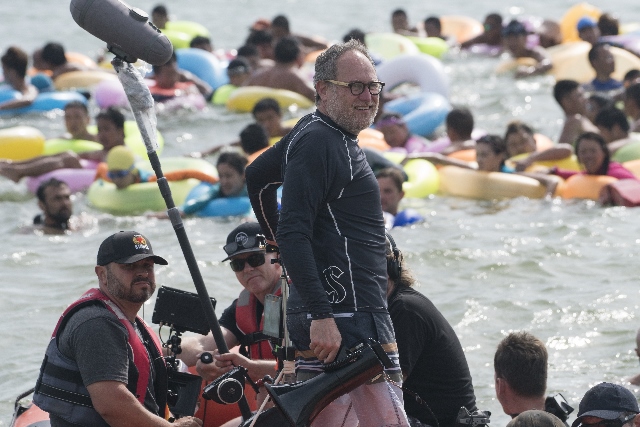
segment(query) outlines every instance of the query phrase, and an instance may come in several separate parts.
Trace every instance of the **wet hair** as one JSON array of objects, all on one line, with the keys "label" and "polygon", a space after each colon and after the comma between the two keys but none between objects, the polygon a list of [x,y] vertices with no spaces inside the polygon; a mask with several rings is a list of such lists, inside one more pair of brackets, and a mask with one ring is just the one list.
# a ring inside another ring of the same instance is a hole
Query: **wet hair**
[{"label": "wet hair", "polygon": [[[374,67],[375,65],[365,45],[356,40],[352,39],[343,43],[337,43],[331,46],[319,55],[315,64],[315,72],[313,80],[314,86],[320,81],[327,80],[336,79],[338,71],[337,63],[340,57],[345,53],[353,50],[362,53]],[[320,99],[316,92],[316,104]]]},{"label": "wet hair", "polygon": [[283,15],[279,15],[275,17],[274,17],[271,23],[271,27],[276,27],[284,29],[287,33],[290,32],[290,28],[289,21],[287,17]]},{"label": "wet hair", "polygon": [[[398,255],[396,260],[402,263],[402,267],[399,278],[393,280],[395,286],[400,287],[412,287],[416,281],[410,269],[406,265],[404,261],[404,257],[401,251],[396,247]],[[386,240],[386,250],[385,252],[388,263],[390,261],[394,261],[395,256],[390,242],[388,238]]]},{"label": "wet hair", "polygon": [[525,397],[537,397],[544,396],[546,389],[548,352],[543,342],[528,332],[516,332],[510,334],[501,341],[497,348],[494,358],[494,369],[497,377],[506,381],[516,394]]},{"label": "wet hair", "polygon": [[640,78],[640,70],[638,69],[632,69],[625,73],[623,80],[625,82],[629,82],[634,80],[638,78]]},{"label": "wet hair", "polygon": [[193,48],[198,47],[196,46],[207,44],[211,45],[211,38],[199,35],[193,38],[190,43],[190,47]]},{"label": "wet hair", "polygon": [[262,30],[252,31],[246,40],[246,44],[250,44],[255,46],[260,45],[267,44],[271,44],[273,41],[273,37],[270,32]]},{"label": "wet hair", "polygon": [[21,49],[15,46],[11,46],[0,59],[3,66],[15,70],[23,79],[26,75],[27,70],[29,57],[28,54]]},{"label": "wet hair", "polygon": [[631,100],[635,103],[638,108],[640,108],[640,83],[635,83],[627,88],[625,92],[625,97],[630,100]]},{"label": "wet hair", "polygon": [[281,108],[278,102],[273,98],[268,97],[262,99],[256,103],[252,111],[252,114],[255,118],[255,115],[261,112],[272,110],[273,111],[280,116],[282,116]]},{"label": "wet hair", "polygon": [[165,63],[161,65],[154,65],[152,66],[153,72],[154,74],[158,74],[162,68],[168,65],[173,63],[177,63],[177,57],[175,51],[172,54],[170,59]]},{"label": "wet hair", "polygon": [[395,9],[392,13],[392,17],[401,16],[405,16],[406,18],[407,14],[406,11],[403,9]]},{"label": "wet hair", "polygon": [[86,104],[86,103],[76,100],[72,101],[71,101],[65,105],[63,110],[66,112],[69,109],[73,108],[77,108],[82,109],[87,115],[89,112],[88,108]]},{"label": "wet hair", "polygon": [[63,46],[59,43],[50,42],[45,45],[42,49],[42,59],[48,63],[54,66],[58,66],[66,64],[67,60],[65,56],[65,50]]},{"label": "wet hair", "polygon": [[394,185],[398,191],[403,192],[403,185],[405,178],[401,171],[397,168],[393,167],[388,167],[381,170],[375,175],[376,179],[383,178],[387,178],[391,179]]},{"label": "wet hair", "polygon": [[612,107],[601,110],[596,116],[593,123],[597,126],[601,126],[611,131],[615,125],[619,126],[622,131],[629,132],[630,126],[628,120],[624,112],[619,109],[615,107]]},{"label": "wet hair", "polygon": [[588,55],[588,59],[591,64],[596,60],[600,50],[606,46],[610,46],[606,43],[597,43],[589,50]]},{"label": "wet hair", "polygon": [[246,44],[241,46],[238,48],[238,54],[236,57],[237,60],[240,57],[245,58],[249,56],[257,56],[258,54],[258,50],[255,45],[250,44]]},{"label": "wet hair", "polygon": [[519,35],[524,35],[528,34],[526,27],[519,21],[514,19],[509,22],[502,30],[502,36]]},{"label": "wet hair", "polygon": [[51,178],[42,182],[38,187],[36,191],[36,196],[40,202],[45,203],[45,195],[46,189],[50,187],[57,188],[63,186],[68,186],[67,183],[56,178]]},{"label": "wet hair", "polygon": [[251,67],[247,59],[243,57],[237,57],[230,61],[227,67],[227,75],[235,75],[247,73],[251,73]]},{"label": "wet hair", "polygon": [[288,36],[284,37],[277,42],[274,49],[274,56],[276,61],[282,63],[290,63],[296,60],[300,54],[301,50],[298,41],[293,37]]},{"label": "wet hair", "polygon": [[159,15],[165,17],[169,16],[168,15],[168,11],[167,8],[163,5],[156,5],[152,10],[151,14]]},{"label": "wet hair", "polygon": [[239,153],[233,152],[224,152],[219,155],[216,166],[218,166],[223,163],[228,165],[238,172],[239,174],[244,175],[246,166],[248,162],[247,158]]},{"label": "wet hair", "polygon": [[606,142],[603,137],[599,134],[594,132],[585,132],[578,136],[575,143],[575,152],[577,156],[578,150],[581,143],[585,140],[590,140],[594,141],[598,144],[604,155],[604,159],[600,169],[599,169],[595,175],[606,175],[608,171],[610,162],[610,153]]},{"label": "wet hair", "polygon": [[454,108],[447,114],[445,122],[446,122],[446,126],[452,128],[462,137],[470,138],[474,127],[474,119],[472,114],[470,110],[466,108]]},{"label": "wet hair", "polygon": [[112,106],[100,111],[96,117],[96,121],[100,119],[110,120],[116,127],[120,129],[124,129],[125,118],[124,114],[117,108]]},{"label": "wet hair", "polygon": [[501,30],[503,19],[501,15],[497,13],[490,13],[492,14],[488,14],[485,18],[485,21],[495,21],[496,25],[499,26],[500,30]]},{"label": "wet hair", "polygon": [[436,16],[429,16],[431,17],[427,17],[424,21],[424,25],[426,29],[427,24],[432,24],[440,31],[442,27],[440,18]]},{"label": "wet hair", "polygon": [[352,39],[356,40],[363,44],[365,44],[365,33],[361,30],[356,28],[349,31],[343,38],[343,42],[347,42]]},{"label": "wet hair", "polygon": [[603,13],[598,20],[597,25],[599,29],[602,36],[619,35],[619,22],[617,18],[608,13]]},{"label": "wet hair", "polygon": [[240,144],[243,150],[249,155],[269,146],[269,138],[267,132],[263,126],[257,123],[253,123],[246,126],[240,133]]},{"label": "wet hair", "polygon": [[507,149],[505,139],[498,135],[492,134],[488,134],[479,138],[476,142],[476,146],[480,144],[484,144],[488,145],[493,153],[497,155],[502,154],[507,154]]},{"label": "wet hair", "polygon": [[532,136],[534,135],[534,131],[530,126],[523,122],[516,120],[508,123],[504,138],[505,143],[509,136],[516,133],[523,132],[528,134]]},{"label": "wet hair", "polygon": [[581,86],[577,81],[573,80],[558,80],[554,86],[553,95],[558,104],[562,106],[562,101],[565,97],[569,95],[575,90]]}]

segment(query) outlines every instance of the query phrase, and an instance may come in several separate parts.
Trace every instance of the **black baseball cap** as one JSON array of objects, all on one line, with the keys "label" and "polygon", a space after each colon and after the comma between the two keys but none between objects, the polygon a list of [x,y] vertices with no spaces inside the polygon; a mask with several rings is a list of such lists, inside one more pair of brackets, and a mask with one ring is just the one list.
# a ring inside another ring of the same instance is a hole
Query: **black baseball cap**
[{"label": "black baseball cap", "polygon": [[502,33],[503,36],[514,35],[527,34],[528,32],[525,26],[520,21],[516,20],[512,20],[503,28]]},{"label": "black baseball cap", "polygon": [[235,256],[243,253],[260,252],[266,252],[266,246],[265,239],[259,224],[247,222],[240,225],[233,230],[227,237],[227,243],[223,248],[228,256],[222,261],[226,261]]},{"label": "black baseball cap", "polygon": [[640,413],[640,410],[637,401],[633,393],[623,386],[615,384],[603,382],[593,387],[586,392],[579,405],[579,411],[577,415],[577,419],[572,423],[572,427],[577,426],[581,421],[581,417],[586,416],[591,416],[609,420],[618,419],[626,412]]},{"label": "black baseball cap", "polygon": [[166,265],[169,263],[163,258],[153,254],[152,248],[149,240],[140,233],[133,231],[121,231],[108,237],[101,244],[97,256],[97,265],[103,266],[113,262],[120,264],[130,264],[151,257],[156,264]]}]

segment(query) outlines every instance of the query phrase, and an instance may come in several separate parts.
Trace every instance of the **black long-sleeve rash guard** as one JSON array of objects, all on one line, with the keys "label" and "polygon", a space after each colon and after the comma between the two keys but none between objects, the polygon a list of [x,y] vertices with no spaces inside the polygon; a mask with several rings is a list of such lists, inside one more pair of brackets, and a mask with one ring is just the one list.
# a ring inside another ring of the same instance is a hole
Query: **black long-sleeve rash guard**
[{"label": "black long-sleeve rash guard", "polygon": [[[288,304],[289,312],[309,312],[313,318],[331,317],[333,313],[386,310],[386,268],[384,222],[381,209],[379,187],[362,151],[357,144],[357,137],[341,129],[327,116],[317,111],[302,118],[290,133],[254,161],[246,170],[248,189],[253,209],[268,239],[275,239],[279,245],[282,258],[293,283]],[[278,217],[276,189],[283,185],[281,209]]]}]

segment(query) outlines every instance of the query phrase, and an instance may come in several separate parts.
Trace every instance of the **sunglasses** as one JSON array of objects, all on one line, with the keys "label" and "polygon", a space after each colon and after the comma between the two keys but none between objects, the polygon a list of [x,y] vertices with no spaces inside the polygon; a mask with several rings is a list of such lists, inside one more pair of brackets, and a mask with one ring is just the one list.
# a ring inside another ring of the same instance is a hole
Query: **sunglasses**
[{"label": "sunglasses", "polygon": [[632,420],[636,417],[636,413],[625,418],[619,419],[608,420],[604,420],[604,419],[594,423],[580,423],[577,427],[621,427],[625,424]]},{"label": "sunglasses", "polygon": [[265,255],[262,251],[251,255],[244,259],[234,259],[230,261],[231,269],[235,272],[239,272],[243,271],[245,267],[245,263],[248,263],[251,267],[255,268],[260,266],[265,263]]},{"label": "sunglasses", "polygon": [[235,241],[228,244],[223,247],[223,249],[228,256],[232,256],[236,252],[242,249],[246,249],[255,248],[264,249],[266,245],[265,236],[259,234],[255,236],[248,236],[245,243]]},{"label": "sunglasses", "polygon": [[130,168],[123,170],[111,170],[107,172],[107,174],[108,178],[112,180],[115,179],[120,179],[125,177],[130,174],[133,170],[134,169],[134,165],[133,164]]}]

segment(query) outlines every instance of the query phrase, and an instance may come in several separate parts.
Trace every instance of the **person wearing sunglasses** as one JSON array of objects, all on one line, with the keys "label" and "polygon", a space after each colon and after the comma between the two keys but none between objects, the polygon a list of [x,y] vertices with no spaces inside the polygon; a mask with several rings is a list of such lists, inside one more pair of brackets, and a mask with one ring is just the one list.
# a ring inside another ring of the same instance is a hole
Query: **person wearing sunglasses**
[{"label": "person wearing sunglasses", "polygon": [[[342,425],[347,415],[366,427],[408,425],[398,384],[402,381],[392,323],[386,308],[385,234],[379,187],[363,151],[358,145],[357,133],[373,124],[384,83],[378,80],[373,62],[365,46],[355,40],[333,45],[317,57],[315,67],[316,111],[300,119],[291,132],[252,162],[247,169],[247,186],[252,206],[268,242],[277,243],[292,283],[288,304],[287,323],[290,336],[299,355],[296,365],[297,381],[304,381],[323,371],[323,364],[334,361],[342,345],[349,349],[371,337],[382,343],[395,366],[387,370],[389,377],[360,385],[347,395],[331,403],[314,421],[318,425]],[[277,189],[282,184],[281,208],[278,212]],[[391,377],[395,383],[386,382]]]},{"label": "person wearing sunglasses", "polygon": [[[278,258],[273,247],[267,246],[259,224],[255,223],[243,223],[230,232],[223,248],[227,256],[222,262],[229,261],[229,265],[243,289],[238,297],[224,311],[219,320],[227,346],[231,348],[242,345],[241,353],[232,352],[221,355],[216,351],[216,345],[212,335],[183,338],[180,359],[190,366],[195,365],[199,374],[206,380],[210,381],[229,371],[235,366],[242,366],[248,369],[249,376],[255,381],[262,379],[266,375],[274,375],[274,358],[271,345],[266,336],[261,334],[265,299],[266,295],[279,293],[281,270],[280,264],[271,262]],[[204,351],[214,353],[214,363],[203,363],[199,358]]]},{"label": "person wearing sunglasses", "polygon": [[579,409],[576,420],[572,423],[571,427],[630,427],[637,424],[640,420],[637,416],[640,411],[637,400],[634,394],[626,388],[620,385],[604,382],[593,387],[585,393],[579,405]]},{"label": "person wearing sunglasses", "polygon": [[135,156],[131,150],[125,146],[116,146],[110,150],[107,156],[106,161],[107,170],[106,175],[108,179],[114,183],[119,190],[126,188],[130,185],[135,183],[148,182],[154,176],[151,172],[138,169],[135,165]]}]

